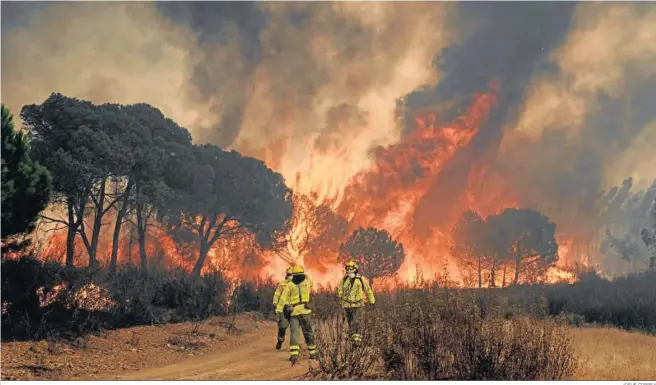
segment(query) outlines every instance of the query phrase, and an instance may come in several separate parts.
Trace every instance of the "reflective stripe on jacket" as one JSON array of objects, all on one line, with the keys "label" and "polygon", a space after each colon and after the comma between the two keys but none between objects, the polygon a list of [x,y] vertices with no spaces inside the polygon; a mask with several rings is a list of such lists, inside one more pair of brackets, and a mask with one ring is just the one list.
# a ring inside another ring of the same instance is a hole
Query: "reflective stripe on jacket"
[{"label": "reflective stripe on jacket", "polygon": [[290,281],[286,280],[284,280],[279,283],[274,293],[273,300],[273,302],[274,308],[278,303],[281,295],[283,291],[284,287],[290,283]]},{"label": "reflective stripe on jacket", "polygon": [[367,279],[358,274],[352,279],[347,276],[339,282],[337,295],[342,302],[342,307],[347,308],[355,308],[364,306],[365,300],[366,298],[370,304],[375,304],[375,298],[374,293]]},{"label": "reflective stripe on jacket", "polygon": [[276,312],[282,312],[285,305],[292,305],[293,309],[291,316],[311,314],[311,310],[306,308],[305,304],[310,302],[311,291],[313,286],[312,280],[307,275],[304,281],[297,285],[292,282],[288,282],[283,289],[280,299],[276,307]]}]

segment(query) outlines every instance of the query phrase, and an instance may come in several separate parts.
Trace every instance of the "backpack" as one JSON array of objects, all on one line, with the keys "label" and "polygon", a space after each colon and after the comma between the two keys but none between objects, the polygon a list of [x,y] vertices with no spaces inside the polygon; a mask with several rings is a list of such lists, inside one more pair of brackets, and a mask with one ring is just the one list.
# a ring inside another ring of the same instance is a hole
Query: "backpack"
[{"label": "backpack", "polygon": [[[356,276],[354,279],[354,283],[355,281],[355,280],[359,280],[362,286],[363,293],[364,292],[366,291],[363,279],[362,280],[362,276]],[[343,279],[342,284],[342,285],[349,279],[348,275]],[[351,290],[353,287],[354,286],[351,286]]]}]

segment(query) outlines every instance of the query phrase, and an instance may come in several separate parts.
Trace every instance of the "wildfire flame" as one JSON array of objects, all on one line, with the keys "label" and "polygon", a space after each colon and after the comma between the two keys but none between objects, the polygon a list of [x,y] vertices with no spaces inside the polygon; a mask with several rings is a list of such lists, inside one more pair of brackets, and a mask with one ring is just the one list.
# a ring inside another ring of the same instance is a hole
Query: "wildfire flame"
[{"label": "wildfire flame", "polygon": [[52,304],[63,296],[67,296],[63,299],[66,309],[76,308],[91,311],[105,311],[117,305],[111,298],[107,290],[92,283],[87,284],[71,293],[66,290],[68,286],[66,281],[53,287],[50,291],[46,292],[44,286],[36,290],[39,297],[41,307],[45,307]]},{"label": "wildfire flame", "polygon": [[[262,251],[253,246],[253,238],[245,237],[219,240],[209,252],[205,267],[225,271],[234,280],[258,276],[281,277],[285,268],[294,263],[303,264],[318,284],[332,286],[343,276],[343,270],[336,251],[339,244],[357,226],[383,228],[404,245],[406,257],[396,277],[402,282],[417,280],[419,269],[425,277],[437,276],[446,271],[454,282],[462,282],[460,274],[451,257],[451,228],[463,211],[472,210],[483,216],[498,213],[509,207],[521,207],[521,199],[508,189],[501,176],[493,175],[486,165],[480,164],[471,167],[462,192],[455,195],[441,194],[452,187],[440,179],[458,152],[469,145],[496,105],[500,84],[492,81],[487,91],[472,96],[468,105],[450,122],[435,111],[425,111],[415,115],[414,126],[407,134],[401,135],[401,126],[396,144],[385,143],[373,149],[368,157],[356,156],[372,149],[371,129],[359,130],[353,127],[358,121],[349,121],[349,128],[338,122],[335,130],[329,135],[314,135],[304,138],[301,148],[282,123],[284,135],[261,156],[269,166],[283,175],[295,194],[293,226],[286,236],[284,248],[276,251]],[[166,232],[154,227],[149,230],[146,248],[151,263],[192,269],[198,255],[198,245],[177,242]],[[308,239],[325,230],[314,214],[308,214],[308,203],[313,208],[320,207],[345,221],[346,227],[341,234],[329,237],[321,247],[307,247]],[[64,260],[66,231],[60,231],[51,236],[43,251],[43,256]],[[119,248],[120,263],[140,263],[137,243],[126,235]],[[576,275],[560,264],[550,268],[543,277],[546,282],[574,281]],[[429,197],[439,197],[441,206],[434,221],[426,221],[421,202]],[[108,235],[100,241],[98,260],[106,265],[109,261],[112,240]],[[567,241],[561,243],[561,256],[569,252]],[[83,252],[81,241],[76,250]],[[388,120],[398,123],[397,117]]]},{"label": "wildfire flame", "polygon": [[[412,225],[412,216],[420,200],[429,190],[444,167],[445,163],[472,140],[496,103],[496,94],[501,86],[497,83],[490,83],[490,91],[474,96],[468,109],[459,115],[453,122],[441,124],[439,116],[432,111],[423,116],[415,116],[415,128],[397,144],[375,150],[375,162],[361,166],[361,170],[349,179],[342,179],[341,185],[335,184],[345,169],[331,166],[351,163],[349,147],[353,141],[345,139],[343,147],[329,147],[319,148],[313,138],[306,142],[308,153],[307,162],[299,164],[297,168],[281,170],[293,189],[314,197],[316,205],[326,205],[349,220],[350,231],[358,226],[383,228],[404,244],[407,254],[406,260],[399,272],[403,280],[410,281],[416,276],[416,265],[421,265],[429,275],[437,273],[448,259],[448,228],[433,228],[430,236],[423,239],[417,236]],[[308,267],[317,281],[326,284],[337,281],[343,273],[336,255],[307,257],[301,253],[297,253],[297,263],[303,263]],[[307,231],[308,221],[296,221],[290,236],[291,244]],[[278,276],[281,264],[274,261],[264,270]],[[464,196],[458,206],[473,206],[471,197]],[[499,201],[495,211],[509,206]],[[485,207],[475,208],[482,211]]]}]

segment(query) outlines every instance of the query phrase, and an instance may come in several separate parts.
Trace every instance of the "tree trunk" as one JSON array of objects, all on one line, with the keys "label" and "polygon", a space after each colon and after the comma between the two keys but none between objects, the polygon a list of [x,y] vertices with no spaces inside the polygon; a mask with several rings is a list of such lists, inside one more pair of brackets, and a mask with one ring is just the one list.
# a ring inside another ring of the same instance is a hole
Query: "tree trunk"
[{"label": "tree trunk", "polygon": [[147,260],[146,249],[145,240],[146,242],[145,225],[141,211],[138,207],[137,212],[137,227],[139,248],[141,264],[141,269],[145,272],[147,268]]},{"label": "tree trunk", "polygon": [[496,287],[496,283],[495,279],[496,279],[495,275],[495,271],[496,265],[495,267],[495,262],[494,257],[491,262],[491,272],[490,283],[490,287]]},{"label": "tree trunk", "polygon": [[68,215],[68,227],[66,243],[66,267],[73,267],[74,265],[75,244],[76,226],[75,216],[74,209],[74,203],[72,198],[68,197],[67,203]]},{"label": "tree trunk", "polygon": [[114,231],[112,243],[112,248],[110,260],[110,272],[112,273],[116,271],[117,266],[118,254],[118,250],[120,238],[120,234],[123,214],[120,212],[124,210],[120,210],[117,212],[117,216]]},{"label": "tree trunk", "polygon": [[94,267],[98,265],[97,256],[98,242],[99,242],[101,226],[102,226],[102,218],[104,214],[104,207],[106,184],[106,177],[101,181],[100,192],[98,199],[96,203],[93,226],[92,237],[89,252],[89,267]]},{"label": "tree trunk", "polygon": [[502,288],[506,286],[506,265],[504,262],[503,269]]},{"label": "tree trunk", "polygon": [[205,260],[209,251],[210,246],[205,238],[201,233],[201,242],[199,254],[199,258],[193,268],[191,274],[192,277],[199,277]]},{"label": "tree trunk", "polygon": [[482,288],[482,257],[480,256],[476,259],[478,259],[478,285],[479,289]]},{"label": "tree trunk", "polygon": [[112,248],[110,263],[110,272],[114,272],[116,270],[118,257],[118,250],[120,239],[120,235],[123,219],[127,210],[131,188],[132,188],[133,179],[130,177],[124,193],[120,209],[117,212],[117,216],[114,230]]},{"label": "tree trunk", "polygon": [[132,252],[133,248],[134,232],[134,225],[130,230],[129,234],[128,253],[128,258],[127,262],[129,266],[132,266]]},{"label": "tree trunk", "polygon": [[515,285],[517,285],[519,280],[521,263],[521,257],[520,244],[521,243],[517,242],[516,247],[516,252],[515,271],[513,283]]}]

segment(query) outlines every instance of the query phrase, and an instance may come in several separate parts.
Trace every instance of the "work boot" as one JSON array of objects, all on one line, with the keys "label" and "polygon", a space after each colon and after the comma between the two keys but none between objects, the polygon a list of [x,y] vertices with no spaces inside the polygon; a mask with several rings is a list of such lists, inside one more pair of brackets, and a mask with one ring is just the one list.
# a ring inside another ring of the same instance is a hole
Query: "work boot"
[{"label": "work boot", "polygon": [[284,341],[278,341],[276,345],[276,350],[280,350],[282,346],[283,342]]},{"label": "work boot", "polygon": [[291,356],[289,360],[291,361],[292,366],[294,366],[299,360],[299,356],[297,355],[293,355],[295,356]]},{"label": "work boot", "polygon": [[310,356],[309,356],[311,360],[315,360],[319,358],[318,357],[317,353],[312,353],[314,354],[310,354]]}]

